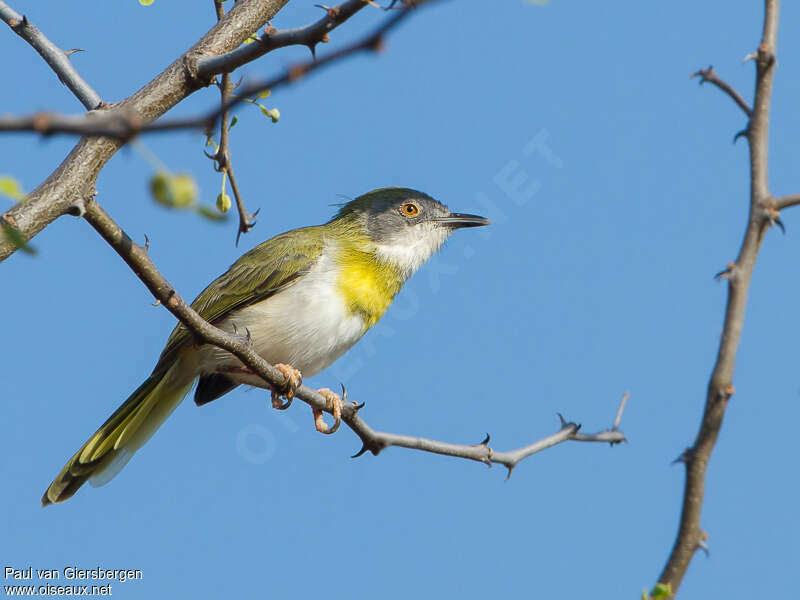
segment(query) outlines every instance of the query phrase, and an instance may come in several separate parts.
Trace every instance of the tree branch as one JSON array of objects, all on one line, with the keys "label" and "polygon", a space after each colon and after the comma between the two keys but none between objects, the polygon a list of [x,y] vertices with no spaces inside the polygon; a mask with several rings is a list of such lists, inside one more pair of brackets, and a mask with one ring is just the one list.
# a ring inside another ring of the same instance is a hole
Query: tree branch
[{"label": "tree branch", "polygon": [[[232,335],[208,323],[186,303],[157,269],[147,254],[147,248],[134,243],[95,200],[86,201],[84,217],[89,223],[124,260],[160,303],[168,309],[197,339],[229,351],[245,365],[278,390],[287,384],[286,376],[256,353],[248,336]],[[341,419],[362,439],[362,448],[354,457],[360,456],[369,450],[374,456],[390,445],[472,460],[488,464],[497,463],[507,467],[510,475],[513,468],[523,459],[555,445],[568,441],[620,443],[626,441],[618,426],[628,394],[623,397],[613,427],[594,434],[580,434],[578,425],[561,419],[561,427],[559,431],[527,446],[507,452],[497,452],[488,446],[489,436],[478,445],[461,445],[373,430],[358,414],[363,404],[344,403]],[[312,407],[329,413],[333,412],[327,399],[305,385],[300,385],[293,395]]]},{"label": "tree branch", "polygon": [[12,30],[32,46],[43,58],[56,74],[61,82],[66,85],[84,106],[88,110],[97,109],[102,103],[101,98],[79,74],[71,63],[69,56],[79,50],[63,51],[53,43],[24,16],[18,14],[4,2],[0,1],[0,19],[7,23]]},{"label": "tree branch", "polygon": [[691,75],[691,78],[700,77],[699,83],[702,84],[708,82],[713,84],[731,97],[734,101],[745,113],[749,118],[752,114],[752,109],[742,97],[732,86],[722,79],[713,71],[713,67],[711,65],[706,69],[701,69]]},{"label": "tree branch", "polygon": [[[274,16],[289,0],[238,0],[224,18],[187,51],[144,87],[121,103],[108,109],[132,116],[144,123],[151,122],[198,89],[198,84],[187,70],[186,65],[191,56],[229,52],[237,47],[255,31]],[[93,194],[97,176],[107,162],[123,144],[120,139],[100,138],[82,138],[61,164],[48,178],[27,196],[25,202],[16,204],[5,213],[5,218],[14,223],[22,238],[27,241],[58,217],[64,215],[74,206]],[[3,236],[0,240],[0,263],[17,250],[17,245]],[[103,111],[91,112],[89,116],[103,117]]]},{"label": "tree branch", "polygon": [[189,129],[204,129],[213,128],[220,117],[249,98],[267,90],[272,90],[295,82],[307,74],[324,68],[335,62],[365,51],[376,51],[382,48],[384,36],[410,15],[416,8],[408,7],[399,10],[381,25],[361,39],[323,57],[291,66],[280,74],[270,79],[253,81],[237,88],[237,94],[221,106],[196,117],[173,119],[149,122],[140,118],[136,114],[119,110],[109,111],[99,115],[78,116],[47,113],[0,118],[0,131],[33,131],[43,135],[66,134],[107,137],[125,141],[138,134]]},{"label": "tree branch", "polygon": [[685,463],[686,471],[685,485],[679,529],[673,548],[658,582],[669,586],[672,593],[676,593],[696,550],[703,547],[705,535],[700,526],[707,466],[721,427],[729,399],[734,392],[733,379],[736,357],[743,325],[750,282],[764,234],[776,218],[772,198],[768,190],[767,161],[770,104],[774,74],[779,4],[778,0],[765,0],[765,18],[761,42],[755,55],[756,65],[755,96],[750,123],[746,133],[750,152],[750,207],[744,238],[736,260],[727,270],[728,294],[723,329],[715,365],[709,382],[703,418],[695,442],[682,456],[680,461]]},{"label": "tree branch", "polygon": [[[231,159],[229,138],[230,126],[229,112],[225,111],[220,118],[220,143],[214,155],[208,155],[215,163],[216,170],[229,178],[236,203],[239,218],[239,222],[235,245],[237,246],[241,235],[249,232],[256,225],[255,217],[258,212],[252,214],[248,213],[240,192],[233,168]],[[234,87],[231,80],[230,74],[226,72],[221,76],[219,84],[221,105],[225,106],[231,97]],[[224,15],[224,8],[222,3],[217,0],[213,0],[217,19],[221,20]],[[223,182],[223,193],[225,187]]]},{"label": "tree branch", "polygon": [[195,66],[197,77],[201,80],[219,74],[228,73],[276,49],[292,45],[306,45],[314,55],[317,43],[327,42],[328,33],[343,23],[368,4],[365,0],[349,0],[331,8],[321,7],[326,10],[326,15],[315,23],[299,28],[284,30],[277,30],[268,27],[263,36],[252,43],[242,46],[224,55],[199,57]]},{"label": "tree branch", "polygon": [[775,198],[774,201],[775,209],[779,211],[787,208],[795,206],[800,204],[800,194],[796,194]]}]

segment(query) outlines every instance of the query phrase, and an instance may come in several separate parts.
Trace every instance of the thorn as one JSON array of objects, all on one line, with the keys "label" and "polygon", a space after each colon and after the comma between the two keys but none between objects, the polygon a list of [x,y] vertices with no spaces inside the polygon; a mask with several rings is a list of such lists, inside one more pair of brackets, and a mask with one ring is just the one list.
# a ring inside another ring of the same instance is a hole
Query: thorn
[{"label": "thorn", "polygon": [[743,59],[743,63],[746,63],[751,60],[755,60],[757,57],[757,52],[751,52],[746,55]]},{"label": "thorn", "polygon": [[355,454],[350,457],[353,458],[357,458],[363,455],[367,452],[368,448],[367,444],[364,442],[362,442],[362,448]]},{"label": "thorn", "polygon": [[488,446],[489,443],[491,438],[490,439],[490,434],[487,432],[484,439],[476,446]]},{"label": "thorn", "polygon": [[311,42],[307,45],[312,55],[312,58],[315,63],[316,61],[316,54],[315,50],[317,42]]},{"label": "thorn", "polygon": [[514,466],[515,465],[510,465],[512,466],[507,466],[508,472],[507,470],[507,475],[504,481],[506,481],[506,482],[510,479]]},{"label": "thorn", "polygon": [[725,269],[715,274],[713,278],[714,280],[730,279],[733,275],[733,271],[736,265],[737,264],[733,262],[728,262]]},{"label": "thorn", "polygon": [[76,53],[85,52],[86,50],[78,48],[74,48],[72,49],[66,50],[64,51],[64,55],[68,57]]},{"label": "thorn", "polygon": [[692,451],[692,447],[687,447],[677,458],[670,463],[672,465],[679,464],[677,463],[682,463],[686,464],[691,455]]},{"label": "thorn", "polygon": [[149,251],[150,243],[149,237],[148,237],[146,233],[144,236],[145,240],[144,251],[147,253]]},{"label": "thorn", "polygon": [[557,413],[558,416],[560,420],[561,426],[562,429],[566,427],[568,423],[566,421],[561,413]]},{"label": "thorn", "polygon": [[749,129],[749,125],[745,128],[741,130],[734,135],[732,143],[735,145],[739,138],[743,137],[747,137]]},{"label": "thorn", "polygon": [[29,22],[26,15],[23,15],[22,18],[22,23],[21,21],[22,26],[28,26],[29,24]]},{"label": "thorn", "polygon": [[786,230],[784,225],[782,221],[779,217],[777,217],[772,220],[773,224],[777,225],[785,236]]},{"label": "thorn", "polygon": [[354,413],[356,413],[362,409],[365,405],[365,402],[360,403],[360,404],[353,402],[353,409]]},{"label": "thorn", "polygon": [[710,551],[706,543],[709,538],[709,534],[707,532],[700,530],[700,539],[698,542],[698,547],[703,550],[707,557],[711,556],[710,555]]},{"label": "thorn", "polygon": [[347,400],[347,392],[344,384],[342,383],[340,383],[340,384],[342,391],[342,397],[341,399],[342,403],[346,402]]},{"label": "thorn", "polygon": [[156,300],[153,304],[152,302],[152,306],[156,307],[160,305],[161,304],[161,300],[160,299],[156,299]]},{"label": "thorn", "polygon": [[252,340],[252,336],[250,331],[248,327],[245,328],[246,336],[246,341],[249,345],[250,344]]}]

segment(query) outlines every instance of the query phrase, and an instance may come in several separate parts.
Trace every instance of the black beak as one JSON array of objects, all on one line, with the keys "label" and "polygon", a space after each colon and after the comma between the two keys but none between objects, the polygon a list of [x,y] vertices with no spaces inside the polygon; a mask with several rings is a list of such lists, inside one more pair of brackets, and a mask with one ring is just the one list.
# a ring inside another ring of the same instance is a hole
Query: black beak
[{"label": "black beak", "polygon": [[484,226],[490,224],[490,220],[480,216],[470,214],[456,213],[451,213],[449,216],[436,218],[435,221],[454,229],[459,228]]}]

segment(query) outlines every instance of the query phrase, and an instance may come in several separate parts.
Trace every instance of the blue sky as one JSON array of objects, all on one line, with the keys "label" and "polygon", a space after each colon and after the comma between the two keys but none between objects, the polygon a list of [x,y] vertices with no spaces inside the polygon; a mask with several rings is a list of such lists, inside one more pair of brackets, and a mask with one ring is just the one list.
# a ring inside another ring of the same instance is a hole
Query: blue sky
[{"label": "blue sky", "polygon": [[[398,449],[350,460],[360,443],[347,429],[328,437],[314,432],[310,410],[298,403],[282,415],[272,410],[263,391],[240,389],[202,409],[187,400],[111,485],[81,490],[69,503],[42,510],[40,494],[70,455],[150,372],[174,320],[85,222],[65,216],[35,238],[36,258],[18,254],[1,266],[4,352],[1,468],[2,562],[15,567],[141,568],[143,580],[114,584],[114,597],[328,597],[633,598],[655,581],[674,539],[683,484],[683,468],[669,464],[694,439],[721,328],[726,288],[711,277],[735,256],[745,225],[748,186],[746,145],[730,141],[745,122],[739,108],[710,86],[700,88],[688,75],[710,64],[750,99],[754,67],[741,61],[759,42],[762,3],[577,3],[557,0],[541,7],[514,0],[499,3],[447,2],[424,10],[392,35],[384,54],[356,58],[273,94],[265,103],[283,115],[276,126],[246,105],[232,134],[234,165],[249,208],[261,208],[258,226],[234,248],[235,220],[219,225],[156,206],[147,194],[151,166],[132,150],[119,151],[99,177],[97,198],[133,238],[151,240],[151,257],[184,297],[192,298],[243,251],[280,231],[327,220],[340,200],[387,184],[419,188],[457,209],[493,218],[492,228],[459,232],[405,288],[383,321],[342,360],[308,382],[316,387],[346,384],[352,399],[368,403],[362,416],[376,428],[463,443],[478,442],[488,430],[497,449],[512,449],[556,431],[558,410],[590,431],[608,427],[623,391],[632,393],[622,424],[628,445],[564,444],[523,462],[506,483],[504,469]],[[685,599],[779,597],[792,587],[800,552],[792,427],[800,418],[796,357],[800,216],[786,211],[787,236],[769,232],[756,270],[728,416],[710,465],[703,521],[712,554],[695,558],[680,593]],[[106,101],[118,101],[141,87],[211,26],[212,5],[157,1],[148,9],[128,0],[95,5],[89,14],[63,2],[12,2],[61,47],[86,49],[73,62]],[[776,195],[798,192],[794,161],[800,88],[799,7],[783,6],[770,147],[771,187]],[[0,112],[80,111],[80,106],[32,50],[8,30],[0,31],[6,86]],[[3,168],[31,190],[60,162],[75,140],[5,136]],[[175,171],[194,174],[205,202],[213,203],[221,181],[202,154],[204,138],[195,132],[145,138],[145,144]],[[243,69],[246,76],[267,76],[308,55],[302,47],[277,52]],[[384,16],[368,8],[333,34],[330,49],[373,25]],[[272,22],[277,27],[299,26],[320,16],[312,3],[293,3]],[[171,113],[184,116],[214,105],[214,89],[195,94]],[[528,178],[516,197],[503,182],[522,175]],[[536,139],[550,152],[527,151]]]}]

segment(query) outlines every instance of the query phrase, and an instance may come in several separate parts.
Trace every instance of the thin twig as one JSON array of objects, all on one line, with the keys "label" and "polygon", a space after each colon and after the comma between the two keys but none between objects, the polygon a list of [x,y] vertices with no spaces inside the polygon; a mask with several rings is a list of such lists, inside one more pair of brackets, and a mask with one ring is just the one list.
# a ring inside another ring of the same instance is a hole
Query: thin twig
[{"label": "thin twig", "polygon": [[325,16],[313,24],[298,28],[283,30],[278,30],[268,27],[263,36],[251,43],[219,56],[202,56],[198,58],[195,67],[198,79],[203,80],[218,74],[228,73],[276,49],[292,45],[303,45],[308,47],[314,55],[316,44],[328,42],[328,33],[346,21],[357,12],[368,5],[364,0],[349,0],[333,7],[322,7],[326,12]]},{"label": "thin twig", "polygon": [[0,19],[9,25],[12,30],[32,46],[43,58],[56,74],[61,82],[68,87],[88,111],[98,108],[102,103],[101,98],[93,89],[78,73],[70,61],[69,56],[78,50],[65,51],[61,49],[52,42],[24,16],[18,14],[4,2],[0,0]]},{"label": "thin twig", "polygon": [[[230,125],[230,112],[226,110],[220,117],[220,142],[214,155],[208,156],[215,161],[217,171],[225,174],[229,178],[236,203],[239,219],[238,229],[235,243],[237,247],[241,235],[250,231],[256,225],[255,217],[258,211],[252,214],[248,213],[240,192],[233,168],[231,158],[229,137]],[[230,99],[234,88],[229,72],[225,72],[221,75],[219,86],[222,106],[226,105]],[[217,0],[213,0],[216,14],[218,21],[224,17],[224,8],[222,3]]]},{"label": "thin twig", "polygon": [[779,211],[787,208],[795,206],[800,205],[800,194],[794,194],[773,199],[775,208]]},{"label": "thin twig", "polygon": [[344,59],[365,51],[376,51],[382,48],[384,35],[404,20],[417,9],[404,7],[365,37],[319,59],[296,64],[273,78],[255,81],[237,87],[237,94],[226,103],[198,117],[170,119],[147,123],[135,114],[113,109],[89,118],[42,113],[19,117],[15,116],[0,118],[0,131],[33,131],[43,135],[64,134],[76,134],[84,136],[99,136],[125,140],[142,133],[165,132],[186,129],[208,129],[213,127],[221,116],[246,100],[266,90],[272,90],[295,82],[309,73],[321,70],[339,60]]},{"label": "thin twig", "polygon": [[[184,301],[153,264],[145,248],[132,241],[94,199],[86,200],[86,210],[84,217],[91,225],[122,258],[162,305],[166,307],[178,320],[200,340],[231,352],[245,365],[274,387],[281,390],[286,384],[286,376],[256,353],[248,336],[230,334],[208,323]],[[498,452],[489,447],[489,435],[482,443],[475,445],[452,444],[423,438],[395,434],[373,430],[359,415],[360,405],[348,402],[343,406],[342,419],[362,440],[362,449],[354,456],[359,456],[367,451],[375,455],[388,446],[395,446],[483,462],[487,464],[496,463],[506,466],[510,471],[522,460],[549,447],[570,440],[578,441],[620,443],[625,441],[624,435],[614,428],[593,434],[578,434],[580,426],[561,419],[562,425],[558,432],[524,447],[506,452]],[[302,384],[293,395],[313,408],[332,413],[328,399]]]},{"label": "thin twig", "polygon": [[700,77],[700,84],[708,82],[714,85],[730,96],[749,118],[752,114],[752,109],[737,91],[729,84],[718,76],[711,65],[706,69],[701,69],[691,75],[692,78],[696,77]]},{"label": "thin twig", "polygon": [[701,514],[704,496],[706,470],[721,427],[729,399],[734,394],[733,377],[736,358],[743,326],[749,286],[764,234],[775,221],[774,209],[768,187],[767,160],[770,104],[774,74],[779,4],[778,0],[765,0],[765,17],[762,38],[755,57],[756,64],[755,97],[747,136],[750,152],[750,208],[744,238],[736,260],[726,272],[728,295],[723,328],[717,358],[708,386],[704,412],[695,443],[680,457],[686,468],[685,485],[679,528],[673,548],[658,581],[676,593],[696,551],[705,544],[705,534],[701,528]]}]

